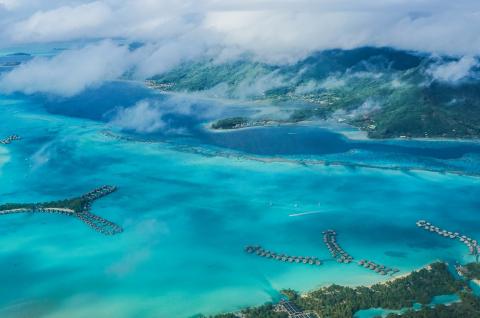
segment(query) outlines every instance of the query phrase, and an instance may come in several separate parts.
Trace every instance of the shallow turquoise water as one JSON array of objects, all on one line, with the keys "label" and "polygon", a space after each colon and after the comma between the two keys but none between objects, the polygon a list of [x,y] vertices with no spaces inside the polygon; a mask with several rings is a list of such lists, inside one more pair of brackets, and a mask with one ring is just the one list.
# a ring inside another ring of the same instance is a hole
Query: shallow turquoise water
[{"label": "shallow turquoise water", "polygon": [[[348,285],[369,284],[387,279],[351,264],[343,265],[330,261],[320,233],[327,228],[337,229],[339,243],[356,258],[367,258],[408,272],[437,259],[469,261],[464,245],[416,229],[415,220],[428,219],[442,227],[460,231],[470,236],[480,237],[477,216],[480,198],[478,177],[418,171],[405,171],[318,165],[307,166],[286,162],[263,163],[246,157],[206,156],[171,144],[146,144],[117,141],[99,134],[106,126],[101,122],[46,113],[27,99],[4,97],[0,103],[0,136],[18,133],[24,140],[0,148],[0,202],[36,202],[76,196],[103,184],[118,185],[119,191],[94,203],[93,212],[121,225],[125,231],[120,236],[108,237],[97,234],[76,219],[52,215],[11,215],[0,218],[0,282],[0,316],[15,317],[187,317],[201,312],[206,314],[234,310],[276,299],[280,288],[306,290],[332,283]],[[326,260],[325,265],[319,267],[285,264],[245,254],[242,247],[249,244],[259,244],[273,250],[299,255],[313,255]],[[310,211],[320,212],[301,216],[290,215]],[[200,145],[207,150],[215,150],[214,146]]]},{"label": "shallow turquoise water", "polygon": [[[380,308],[372,308],[363,310],[359,310],[359,311],[355,313],[354,318],[364,318],[385,317],[392,313],[397,314],[401,314],[409,310],[419,310],[423,307],[420,303],[416,303],[410,308],[405,308],[397,310],[393,310]],[[456,294],[452,294],[448,295],[439,295],[434,297],[428,306],[433,307],[437,305],[449,305],[460,301],[460,297]]]}]

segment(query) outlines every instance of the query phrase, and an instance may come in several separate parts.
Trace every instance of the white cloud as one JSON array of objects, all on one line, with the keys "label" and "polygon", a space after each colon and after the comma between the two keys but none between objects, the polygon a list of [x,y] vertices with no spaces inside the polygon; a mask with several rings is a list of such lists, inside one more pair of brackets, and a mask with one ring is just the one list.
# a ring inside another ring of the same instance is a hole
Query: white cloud
[{"label": "white cloud", "polygon": [[[315,51],[336,48],[348,49],[363,46],[391,46],[397,48],[460,56],[476,56],[480,52],[480,3],[476,0],[413,0],[409,1],[393,0],[378,1],[328,0],[232,0],[228,1],[208,0],[0,0],[0,46],[12,46],[24,43],[109,39],[123,39],[128,42],[139,41],[147,44],[135,53],[126,53],[124,49],[112,47],[112,59],[109,52],[93,61],[107,63],[109,70],[118,70],[117,75],[107,71],[99,64],[100,72],[118,77],[125,69],[125,60],[133,64],[128,65],[136,78],[144,78],[166,71],[182,62],[206,56],[222,60],[235,58],[246,52],[252,53],[256,59],[276,63],[293,62]],[[48,86],[53,75],[47,74],[43,81],[35,77],[42,67],[49,67],[54,74],[67,69],[79,70],[80,79],[85,78],[76,60],[64,57],[54,61],[34,61],[16,71],[13,79],[17,79],[21,70],[24,83],[30,72],[37,83],[26,85],[22,91],[37,91],[26,86],[44,86],[39,91],[73,94],[82,89],[82,85],[74,85],[76,89],[56,89],[57,85]],[[84,82],[84,87],[109,77],[97,75]],[[117,52],[127,55],[124,59],[116,59]],[[90,63],[85,60],[83,64],[88,68]]]},{"label": "white cloud", "polygon": [[99,2],[92,2],[75,6],[64,6],[47,11],[38,11],[26,19],[13,24],[9,30],[10,36],[14,42],[28,42],[55,41],[73,38],[81,37],[90,32],[95,35],[100,28],[112,18],[110,9],[106,4]]},{"label": "white cloud", "polygon": [[447,82],[456,82],[467,77],[471,74],[471,70],[474,66],[478,65],[478,61],[473,57],[469,56],[465,56],[457,61],[440,64],[436,64],[429,68],[427,72],[436,80]]},{"label": "white cloud", "polygon": [[0,0],[9,12],[6,22],[0,22],[2,43],[9,43],[82,39],[88,38],[119,37],[137,40],[171,43],[178,39],[195,33],[196,46],[200,43],[219,46],[227,52],[250,50],[262,57],[274,58],[278,60],[291,60],[315,50],[334,48],[351,48],[364,45],[393,46],[401,48],[455,54],[477,54],[480,46],[480,6],[477,0],[459,0],[454,2],[445,0],[413,0],[409,1],[391,0],[380,1],[326,0],[259,0],[255,1],[245,0],[220,1],[216,0],[135,0],[42,0]]},{"label": "white cloud", "polygon": [[75,95],[90,86],[98,84],[103,81],[120,77],[123,73],[129,69],[131,61],[131,57],[128,53],[128,49],[124,47],[116,45],[109,41],[105,41],[97,44],[90,45],[78,50],[66,51],[52,58],[37,58],[26,64],[20,66],[0,78],[0,90],[7,92],[23,92],[27,94],[40,93],[52,93],[65,96]]},{"label": "white cloud", "polygon": [[238,98],[256,97],[261,96],[269,90],[285,86],[292,82],[286,77],[281,75],[276,71],[266,74],[256,74],[243,80],[235,85],[235,89],[232,93],[232,95]]},{"label": "white cloud", "polygon": [[332,116],[333,119],[346,119],[344,118],[354,119],[361,118],[369,115],[381,109],[381,105],[378,102],[368,99],[363,104],[356,108],[350,111],[345,111],[347,110],[342,109],[335,111],[333,115]]},{"label": "white cloud", "polygon": [[229,104],[224,104],[219,101],[206,100],[202,100],[203,96],[192,94],[194,95],[178,95],[166,96],[160,100],[158,99],[148,99],[142,100],[133,105],[126,107],[119,107],[112,114],[107,114],[110,124],[119,128],[127,130],[131,130],[142,133],[150,133],[159,132],[176,135],[180,134],[184,135],[189,134],[188,128],[181,122],[171,117],[182,117],[187,114],[191,119],[195,118],[201,121],[218,117]]},{"label": "white cloud", "polygon": [[313,80],[311,80],[298,86],[295,90],[295,94],[301,95],[306,94],[308,94],[317,91],[322,88],[318,82]]},{"label": "white cloud", "polygon": [[151,102],[145,100],[139,102],[132,107],[118,109],[114,117],[110,122],[110,123],[123,129],[132,130],[143,133],[152,133],[166,126],[162,119],[162,112],[158,105],[152,105]]},{"label": "white cloud", "polygon": [[399,48],[451,54],[477,54],[480,46],[480,36],[474,28],[480,28],[479,7],[475,1],[459,1],[465,6],[452,7],[441,1],[411,1],[403,4],[399,1],[385,1],[381,4],[371,1],[356,2],[352,1],[340,1],[336,3],[332,1],[301,1],[297,2],[281,1],[282,6],[271,4],[271,9],[219,11],[208,13],[205,23],[211,28],[224,35],[227,46],[235,46],[255,52],[258,56],[279,61],[293,61],[313,51],[334,48],[348,49],[366,45],[379,46],[393,46]]},{"label": "white cloud", "polygon": [[361,105],[357,108],[350,112],[349,117],[356,118],[358,118],[366,116],[372,113],[381,109],[381,107],[379,103],[375,101],[369,100],[367,100]]}]

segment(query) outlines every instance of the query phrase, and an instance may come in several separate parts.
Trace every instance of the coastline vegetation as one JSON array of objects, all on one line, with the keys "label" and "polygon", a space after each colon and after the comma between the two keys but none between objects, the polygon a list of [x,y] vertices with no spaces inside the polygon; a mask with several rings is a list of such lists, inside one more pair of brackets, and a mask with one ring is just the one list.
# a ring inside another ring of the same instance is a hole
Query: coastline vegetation
[{"label": "coastline vegetation", "polygon": [[[438,65],[438,59],[402,51],[385,48],[367,48],[349,50],[329,50],[317,53],[292,65],[273,65],[245,60],[220,64],[209,61],[186,64],[151,79],[151,87],[167,91],[204,92],[208,97],[210,93],[226,98],[268,102],[278,106],[279,110],[289,117],[278,123],[294,123],[302,121],[328,118],[350,124],[367,132],[370,138],[388,138],[403,137],[480,138],[480,81],[474,77],[455,83],[438,80],[431,75],[431,69]],[[223,123],[230,128],[236,125],[231,125],[232,117],[218,120],[218,126],[222,129]],[[243,123],[256,120],[242,118]],[[275,118],[265,118],[266,121],[275,121]]]},{"label": "coastline vegetation", "polygon": [[64,208],[73,210],[78,213],[82,211],[83,207],[89,202],[86,198],[80,197],[76,198],[55,201],[40,203],[9,203],[0,205],[0,211],[19,209],[26,209],[33,210],[41,208]]},{"label": "coastline vegetation", "polygon": [[399,309],[407,307],[412,307],[414,303],[428,304],[435,295],[451,294],[461,291],[465,286],[464,282],[455,279],[449,272],[446,264],[442,263],[434,263],[428,267],[411,273],[407,276],[389,282],[376,284],[370,287],[358,287],[354,288],[335,285],[329,286],[310,293],[305,297],[301,297],[293,295],[292,301],[305,310],[312,310],[323,316],[334,318],[350,317],[360,309],[378,308]]},{"label": "coastline vegetation", "polygon": [[465,271],[463,273],[464,276],[471,280],[475,279],[479,280],[480,278],[480,263],[475,263],[470,263],[464,266]]},{"label": "coastline vegetation", "polygon": [[92,203],[96,200],[110,194],[116,190],[115,186],[104,185],[89,192],[79,197],[42,203],[9,203],[0,205],[0,214],[4,215],[20,213],[56,213],[76,217],[98,232],[105,235],[114,235],[123,232],[123,229],[118,225],[91,213],[90,211]]},{"label": "coastline vegetation", "polygon": [[387,318],[457,318],[480,318],[480,299],[471,293],[467,292],[460,292],[460,302],[455,303],[448,305],[437,305],[434,307],[423,306],[420,310],[408,310],[400,315],[396,314],[391,314],[387,315]]},{"label": "coastline vegetation", "polygon": [[[373,285],[369,287],[347,287],[334,284],[302,295],[293,290],[283,290],[282,294],[302,310],[316,313],[319,317],[340,318],[352,317],[358,310],[374,308],[396,309],[409,308],[416,304],[424,305],[420,311],[407,311],[405,317],[450,317],[480,317],[466,314],[475,312],[480,313],[480,301],[470,291],[465,281],[455,279],[451,274],[446,264],[441,262],[437,262],[417,271],[415,271],[404,277],[400,277],[390,281]],[[258,307],[245,309],[241,313],[247,318],[278,318],[283,317],[274,311],[274,305],[268,304]],[[449,306],[439,305],[434,308],[428,307],[434,296],[452,294],[461,295],[461,302],[453,304]],[[211,317],[215,318],[234,318],[239,316],[235,314],[224,314]],[[389,315],[390,318],[398,316]]]},{"label": "coastline vegetation", "polygon": [[231,117],[233,118],[229,118],[221,119],[212,124],[211,128],[216,129],[233,129],[239,126],[241,126],[248,123],[250,119],[243,117]]},{"label": "coastline vegetation", "polygon": [[39,203],[9,203],[0,205],[0,212],[5,211],[19,209],[25,209],[32,210],[49,208],[53,208],[68,209],[72,210],[76,213],[80,213],[85,211],[89,209],[92,202],[113,192],[116,191],[116,187],[112,186],[105,185],[100,187],[81,196],[72,198],[54,201]]}]

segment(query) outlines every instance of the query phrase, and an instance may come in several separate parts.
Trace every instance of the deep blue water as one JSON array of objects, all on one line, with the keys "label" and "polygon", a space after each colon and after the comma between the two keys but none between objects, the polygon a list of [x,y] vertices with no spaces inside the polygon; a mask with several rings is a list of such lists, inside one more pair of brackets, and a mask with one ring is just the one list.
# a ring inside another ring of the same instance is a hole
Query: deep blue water
[{"label": "deep blue water", "polygon": [[[35,100],[44,106],[48,112],[52,113],[107,122],[111,119],[114,111],[120,107],[128,108],[143,100],[152,100],[161,104],[167,111],[161,115],[171,128],[185,128],[194,137],[204,143],[259,155],[318,155],[344,153],[353,150],[361,150],[377,153],[389,153],[441,159],[457,159],[467,154],[480,154],[480,143],[473,142],[385,141],[359,141],[349,140],[338,133],[322,128],[313,126],[287,126],[246,129],[217,133],[207,131],[199,126],[207,121],[239,113],[239,107],[222,108],[218,102],[194,98],[179,100],[183,103],[188,103],[191,109],[187,115],[181,112],[175,104],[180,102],[170,95],[160,94],[139,83],[118,81],[105,84],[100,87],[90,89],[73,97],[65,98],[40,95],[35,96]],[[160,138],[164,135],[161,130],[149,135]],[[221,109],[212,115],[208,111],[216,107]]]},{"label": "deep blue water", "polygon": [[[389,168],[420,169],[439,171],[451,171],[472,174],[480,174],[480,143],[472,142],[399,140],[392,141],[372,140],[351,140],[334,131],[317,126],[289,126],[256,128],[230,131],[213,132],[204,128],[207,123],[219,118],[256,113],[262,106],[245,106],[240,103],[236,104],[177,94],[162,94],[147,88],[141,83],[118,81],[94,87],[74,97],[66,98],[38,95],[31,97],[40,107],[52,114],[88,119],[109,124],[119,109],[130,108],[140,101],[147,101],[160,109],[159,116],[164,123],[163,128],[147,133],[141,133],[131,130],[123,131],[133,136],[161,141],[172,141],[179,144],[213,147],[248,155],[294,157],[298,159],[317,159],[326,162],[340,163],[353,166],[359,165]],[[109,127],[116,130],[120,127]]]},{"label": "deep blue water", "polygon": [[417,141],[398,141],[394,142],[376,141],[355,141],[349,140],[341,135],[323,128],[303,126],[285,126],[281,127],[258,128],[239,130],[226,133],[206,133],[201,135],[202,139],[211,144],[247,152],[253,154],[274,156],[275,155],[318,155],[342,153],[354,150],[362,150],[377,153],[392,153],[400,155],[408,155],[441,159],[457,159],[467,154],[480,154],[480,144],[467,142],[461,143]]}]

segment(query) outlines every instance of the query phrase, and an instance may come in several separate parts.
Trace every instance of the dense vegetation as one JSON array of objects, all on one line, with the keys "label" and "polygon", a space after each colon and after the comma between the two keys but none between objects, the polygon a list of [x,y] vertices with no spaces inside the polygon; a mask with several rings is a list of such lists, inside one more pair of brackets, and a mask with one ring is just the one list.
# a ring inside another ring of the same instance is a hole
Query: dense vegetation
[{"label": "dense vegetation", "polygon": [[[320,119],[331,118],[349,123],[367,131],[370,137],[376,138],[397,137],[480,137],[480,83],[479,76],[467,76],[462,80],[453,82],[434,78],[431,70],[441,64],[454,61],[453,59],[434,57],[385,48],[362,48],[348,51],[340,50],[325,51],[311,56],[292,65],[271,65],[252,61],[247,58],[235,62],[219,63],[208,61],[183,65],[165,74],[155,77],[154,81],[167,90],[182,91],[201,91],[208,95],[237,99],[261,100],[278,105],[281,110],[290,114],[287,121],[296,122],[311,119]],[[260,118],[273,121],[277,118]]]},{"label": "dense vegetation", "polygon": [[470,263],[466,265],[465,266],[466,271],[464,274],[467,278],[472,279],[480,279],[480,263]]},{"label": "dense vegetation", "polygon": [[243,117],[234,117],[232,118],[228,118],[219,120],[216,122],[212,124],[212,128],[215,129],[230,129],[235,128],[236,125],[240,125],[244,124],[248,122],[248,119]]},{"label": "dense vegetation", "polygon": [[423,269],[417,272],[414,272],[406,277],[382,284],[377,284],[370,287],[361,287],[353,288],[334,285],[312,292],[306,297],[295,297],[294,302],[302,308],[315,311],[324,316],[335,318],[336,317],[351,317],[357,310],[378,307],[392,309],[400,309],[406,307],[412,307],[414,303],[428,304],[435,295],[446,294],[451,294],[459,291],[463,288],[464,283],[453,278],[449,272],[447,266],[443,263],[436,263],[431,265],[431,269]]},{"label": "dense vegetation", "polygon": [[85,204],[89,201],[82,197],[78,197],[80,198],[76,198],[56,201],[41,203],[28,203],[20,204],[22,203],[17,204],[17,203],[13,204],[7,203],[9,204],[0,205],[0,211],[4,210],[19,209],[24,208],[28,209],[39,208],[66,208],[71,209],[78,212],[82,210]]},{"label": "dense vegetation", "polygon": [[[301,309],[318,313],[320,317],[339,318],[352,317],[357,310],[373,308],[398,309],[412,307],[416,302],[425,305],[429,304],[434,296],[438,295],[459,293],[463,302],[454,304],[449,307],[441,305],[434,309],[424,306],[419,313],[409,311],[405,317],[479,317],[467,313],[479,312],[480,307],[479,300],[470,293],[464,291],[466,286],[465,282],[455,279],[450,273],[445,263],[434,263],[430,267],[414,272],[407,276],[389,282],[376,284],[370,287],[359,287],[355,288],[333,285],[319,289],[301,297],[294,290],[285,290],[281,292]],[[280,318],[279,314],[273,312],[273,306],[269,304],[263,306],[244,310],[243,312],[247,318]],[[215,318],[234,318],[235,314],[230,316],[215,316]],[[439,314],[435,316],[437,310]]]},{"label": "dense vegetation", "polygon": [[285,313],[277,313],[273,311],[273,306],[270,304],[268,304],[263,306],[254,308],[247,309],[241,312],[245,315],[245,318],[286,318],[289,316]]},{"label": "dense vegetation", "polygon": [[[242,310],[241,313],[244,318],[288,318],[288,314],[284,313],[279,313],[275,312],[272,304],[267,304],[257,307],[249,308]],[[208,317],[211,318],[238,318],[238,315],[230,313],[222,314]],[[207,318],[204,316],[198,316],[197,318]]]},{"label": "dense vegetation", "polygon": [[388,315],[387,318],[468,318],[480,318],[480,299],[471,293],[460,293],[461,302],[448,305],[438,305],[433,308],[429,307],[424,307],[420,310],[416,311],[411,310],[406,312],[401,315],[391,314]]}]

